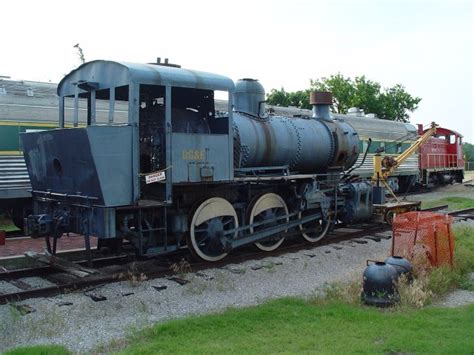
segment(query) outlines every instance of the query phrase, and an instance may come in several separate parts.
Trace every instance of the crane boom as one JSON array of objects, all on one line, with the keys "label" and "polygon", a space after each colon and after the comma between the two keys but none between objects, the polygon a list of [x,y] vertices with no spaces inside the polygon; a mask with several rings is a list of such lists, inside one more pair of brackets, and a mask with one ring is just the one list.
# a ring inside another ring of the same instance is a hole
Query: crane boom
[{"label": "crane boom", "polygon": [[389,176],[393,174],[394,170],[398,167],[410,156],[422,145],[432,136],[436,134],[436,128],[437,126],[433,121],[430,128],[421,136],[407,149],[399,155],[395,157],[388,156],[382,157],[380,153],[374,154],[374,171],[373,180],[386,180]]}]

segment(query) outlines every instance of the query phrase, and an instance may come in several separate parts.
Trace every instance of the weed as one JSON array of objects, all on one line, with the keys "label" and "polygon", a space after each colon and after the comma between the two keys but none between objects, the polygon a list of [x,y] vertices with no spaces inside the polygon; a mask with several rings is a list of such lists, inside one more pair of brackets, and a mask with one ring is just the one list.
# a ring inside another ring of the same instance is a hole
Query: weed
[{"label": "weed", "polygon": [[263,269],[264,267],[267,271],[272,272],[276,271],[275,270],[275,266],[276,264],[274,262],[270,261],[265,261],[262,263]]},{"label": "weed", "polygon": [[208,284],[207,281],[201,278],[194,275],[190,278],[190,282],[186,285],[185,292],[189,294],[199,295],[203,294],[206,289],[208,288]]},{"label": "weed", "polygon": [[429,288],[427,280],[429,280],[425,277],[419,278],[412,281],[405,275],[401,275],[396,283],[396,288],[398,291],[400,298],[399,307],[411,307],[420,308],[430,303],[433,296],[433,292]]},{"label": "weed", "polygon": [[217,291],[222,292],[231,290],[235,289],[235,286],[233,282],[229,278],[227,274],[219,270],[215,272],[214,279],[214,284],[216,288]]},{"label": "weed", "polygon": [[188,273],[193,271],[189,262],[183,258],[179,261],[179,262],[171,264],[170,269],[172,271],[175,273],[179,274],[183,274]]},{"label": "weed", "polygon": [[148,313],[149,309],[148,305],[142,300],[139,300],[138,304],[137,305],[137,311],[141,313]]},{"label": "weed", "polygon": [[474,279],[473,279],[467,275],[466,275],[462,277],[459,283],[459,287],[462,289],[470,291],[474,291]]},{"label": "weed", "polygon": [[139,285],[143,282],[147,280],[147,276],[143,273],[139,271],[135,263],[131,263],[130,267],[126,273],[123,273],[119,275],[119,279],[126,280],[129,282],[130,286],[135,287]]},{"label": "weed", "polygon": [[356,304],[360,304],[360,297],[362,290],[362,286],[360,280],[353,280],[353,281],[344,283],[340,282],[336,283],[326,284],[324,288],[323,287],[323,292],[316,296],[315,300],[317,303],[322,302],[340,301],[346,303],[355,305]]},{"label": "weed", "polygon": [[126,347],[129,343],[129,340],[125,339],[114,339],[107,343],[102,343],[96,346],[94,350],[90,353],[97,354],[107,354],[117,352],[121,350]]}]

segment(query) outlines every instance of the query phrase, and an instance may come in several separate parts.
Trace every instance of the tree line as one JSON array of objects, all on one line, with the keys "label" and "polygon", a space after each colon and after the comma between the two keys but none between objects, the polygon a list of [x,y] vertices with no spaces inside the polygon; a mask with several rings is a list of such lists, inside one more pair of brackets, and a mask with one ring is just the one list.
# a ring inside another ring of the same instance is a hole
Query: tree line
[{"label": "tree line", "polygon": [[374,113],[378,118],[405,122],[409,122],[410,113],[417,109],[421,98],[410,95],[400,83],[388,88],[382,88],[380,83],[368,79],[364,76],[359,76],[354,78],[346,77],[339,73],[328,77],[324,77],[315,80],[311,79],[309,89],[292,92],[287,92],[282,88],[278,90],[273,88],[267,96],[267,103],[272,105],[283,106],[287,107],[292,106],[300,108],[310,109],[309,98],[310,91],[330,91],[333,95],[333,104],[331,108],[333,112],[342,114],[347,113],[348,109],[352,107],[357,107],[364,110],[367,113]]}]

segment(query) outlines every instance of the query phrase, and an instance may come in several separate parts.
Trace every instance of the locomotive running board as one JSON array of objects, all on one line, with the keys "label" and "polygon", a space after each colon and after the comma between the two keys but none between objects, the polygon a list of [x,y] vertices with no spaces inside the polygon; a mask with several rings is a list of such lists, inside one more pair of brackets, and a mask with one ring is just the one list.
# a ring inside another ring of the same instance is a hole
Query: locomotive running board
[{"label": "locomotive running board", "polygon": [[313,215],[294,220],[287,223],[274,226],[258,232],[255,232],[248,236],[234,240],[230,239],[226,235],[235,233],[236,230],[249,228],[252,226],[247,226],[232,230],[226,232],[224,236],[223,232],[221,240],[223,244],[223,251],[229,252],[233,249],[249,244],[262,241],[270,236],[283,232],[288,229],[319,219],[322,215],[319,213]]}]

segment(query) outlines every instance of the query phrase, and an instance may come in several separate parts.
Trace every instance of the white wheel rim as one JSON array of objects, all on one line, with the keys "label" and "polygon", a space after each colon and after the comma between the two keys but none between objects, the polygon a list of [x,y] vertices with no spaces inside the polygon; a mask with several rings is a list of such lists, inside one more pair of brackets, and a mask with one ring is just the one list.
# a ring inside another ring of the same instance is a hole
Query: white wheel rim
[{"label": "white wheel rim", "polygon": [[[329,219],[325,221],[321,219],[317,220],[317,221],[321,223],[322,221],[322,229],[321,233],[320,233],[314,237],[312,237],[307,233],[303,232],[301,233],[304,239],[312,243],[318,242],[319,241],[323,239],[326,235],[329,229],[330,224],[330,220]],[[299,227],[302,232],[305,229],[301,223]],[[303,218],[302,217],[302,213],[300,212],[298,216],[299,219]]]},{"label": "white wheel rim", "polygon": [[[234,228],[238,228],[238,220],[236,212],[232,205],[226,200],[219,197],[214,198],[211,198],[201,203],[194,213],[190,227],[190,239],[194,251],[201,259],[208,261],[217,261],[222,259],[229,253],[224,253],[214,256],[204,253],[199,246],[198,242],[196,239],[196,233],[199,226],[206,222],[218,217],[233,217]],[[234,239],[237,235],[237,232],[234,233]]]},{"label": "white wheel rim", "polygon": [[[253,224],[256,216],[265,211],[272,208],[283,208],[285,213],[288,214],[288,209],[286,204],[282,198],[278,195],[274,193],[267,193],[258,198],[253,205],[250,215],[249,222],[251,224]],[[255,245],[258,248],[263,251],[272,251],[278,248],[283,242],[285,238],[283,236],[275,243],[269,246],[265,245],[260,242],[256,242]],[[251,227],[249,232],[253,233],[255,228]],[[288,222],[288,217],[286,219]]]}]

